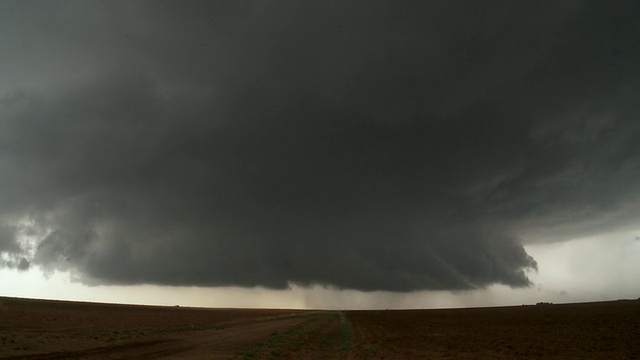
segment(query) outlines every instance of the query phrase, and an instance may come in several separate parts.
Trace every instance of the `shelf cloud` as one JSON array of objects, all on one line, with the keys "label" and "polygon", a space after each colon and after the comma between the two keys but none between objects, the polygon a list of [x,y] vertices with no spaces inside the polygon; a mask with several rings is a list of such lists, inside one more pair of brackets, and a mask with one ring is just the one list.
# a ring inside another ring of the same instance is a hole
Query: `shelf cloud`
[{"label": "shelf cloud", "polygon": [[0,265],[23,270],[69,271],[86,284],[146,284],[284,288],[320,284],[342,289],[402,291],[479,289],[497,283],[519,288],[532,285],[527,274],[539,266],[524,248],[525,241],[558,241],[630,226],[640,216],[640,38],[639,7],[631,2],[547,1],[536,3],[452,1],[444,3],[367,1],[335,2],[291,1],[153,2],[7,2],[2,3],[0,118]]}]

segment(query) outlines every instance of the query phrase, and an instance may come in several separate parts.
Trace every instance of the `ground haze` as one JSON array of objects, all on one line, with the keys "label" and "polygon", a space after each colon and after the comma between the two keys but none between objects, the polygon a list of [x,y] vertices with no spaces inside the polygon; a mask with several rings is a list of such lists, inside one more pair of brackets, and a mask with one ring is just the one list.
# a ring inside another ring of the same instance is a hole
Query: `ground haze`
[{"label": "ground haze", "polygon": [[631,359],[640,358],[640,301],[630,300],[575,304],[544,304],[508,307],[431,310],[329,311],[267,309],[216,309],[103,304],[23,299],[0,297],[0,359],[268,359],[406,359],[535,358],[582,359],[586,358]]}]

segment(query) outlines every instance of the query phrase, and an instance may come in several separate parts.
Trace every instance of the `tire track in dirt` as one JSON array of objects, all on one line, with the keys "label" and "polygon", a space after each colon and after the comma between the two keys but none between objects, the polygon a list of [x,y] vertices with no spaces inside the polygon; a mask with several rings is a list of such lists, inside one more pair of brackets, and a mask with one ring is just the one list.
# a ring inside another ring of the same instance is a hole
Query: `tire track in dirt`
[{"label": "tire track in dirt", "polygon": [[311,313],[292,316],[270,317],[226,323],[224,327],[219,324],[214,327],[186,328],[181,331],[174,329],[170,332],[162,334],[154,334],[147,336],[151,339],[144,341],[130,341],[122,343],[73,351],[61,351],[4,357],[0,358],[14,360],[30,360],[41,359],[45,360],[68,359],[209,359],[227,359],[233,356],[238,350],[246,348],[267,337],[274,332],[283,332],[309,322],[316,314]]},{"label": "tire track in dirt", "polygon": [[350,327],[347,320],[341,312],[326,312],[310,318],[308,322],[302,323],[281,333],[272,333],[270,338],[257,343],[253,346],[237,353],[233,360],[258,359],[352,359],[351,348]]}]

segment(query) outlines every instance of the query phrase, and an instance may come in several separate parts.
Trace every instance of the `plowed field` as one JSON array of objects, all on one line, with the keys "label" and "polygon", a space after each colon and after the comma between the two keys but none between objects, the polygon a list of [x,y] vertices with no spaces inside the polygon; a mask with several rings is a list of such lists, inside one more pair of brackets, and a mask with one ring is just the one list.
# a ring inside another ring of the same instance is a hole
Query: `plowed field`
[{"label": "plowed field", "polygon": [[311,311],[252,309],[216,309],[119,305],[21,299],[0,297],[0,358],[5,359],[425,359],[508,359],[538,358],[577,359],[640,359],[640,301],[621,301],[596,303],[440,310],[345,311]]}]

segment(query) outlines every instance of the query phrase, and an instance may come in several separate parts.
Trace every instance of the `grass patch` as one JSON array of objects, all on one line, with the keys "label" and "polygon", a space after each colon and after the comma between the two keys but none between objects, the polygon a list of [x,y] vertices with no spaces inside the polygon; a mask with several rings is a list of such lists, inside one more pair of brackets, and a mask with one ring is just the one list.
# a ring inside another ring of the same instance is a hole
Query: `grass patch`
[{"label": "grass patch", "polygon": [[347,351],[351,350],[351,327],[349,322],[344,313],[340,311],[339,313],[340,321],[340,332],[342,340],[342,344],[338,351],[340,352]]},{"label": "grass patch", "polygon": [[314,321],[308,321],[282,332],[273,331],[267,340],[257,342],[256,345],[249,350],[236,352],[236,356],[244,359],[259,358],[272,356],[276,357],[288,355],[287,348],[291,346],[291,350],[296,351],[303,347],[308,341],[308,333],[310,330],[310,326]]}]

